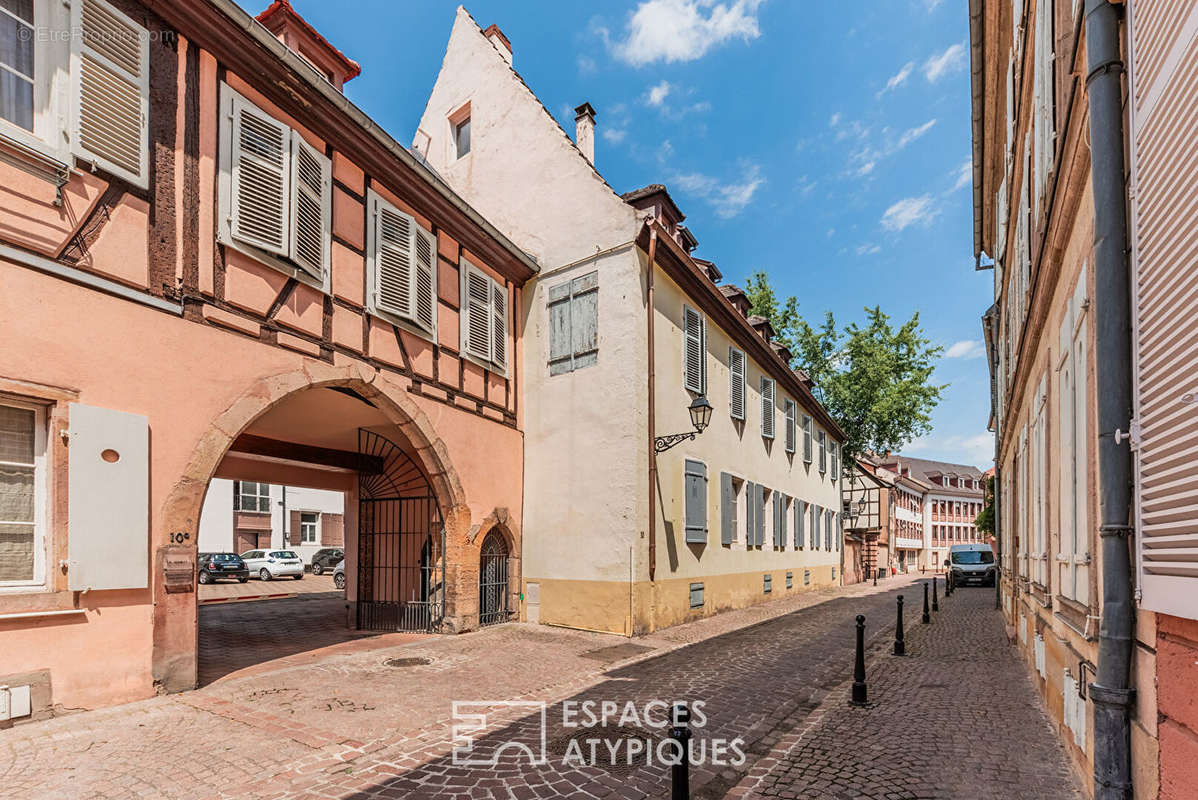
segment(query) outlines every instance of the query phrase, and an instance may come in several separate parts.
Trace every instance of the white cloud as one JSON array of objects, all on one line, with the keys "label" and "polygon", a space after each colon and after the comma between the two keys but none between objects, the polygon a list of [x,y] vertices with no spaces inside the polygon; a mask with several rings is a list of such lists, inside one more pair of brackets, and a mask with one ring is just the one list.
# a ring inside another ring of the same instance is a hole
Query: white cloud
[{"label": "white cloud", "polygon": [[663,103],[670,92],[672,87],[668,81],[663,80],[650,88],[646,96],[646,101],[648,105],[655,107],[660,107]]},{"label": "white cloud", "polygon": [[829,120],[829,127],[837,127],[839,124],[842,116],[840,112],[835,112],[837,113],[832,114]]},{"label": "white cloud", "polygon": [[925,6],[928,12],[934,11],[942,2],[944,0],[923,0]]},{"label": "white cloud", "polygon": [[983,357],[985,353],[983,342],[978,340],[962,340],[956,342],[946,349],[943,358],[950,358],[973,359]]},{"label": "white cloud", "polygon": [[896,232],[901,231],[912,225],[926,225],[939,213],[933,208],[931,196],[925,194],[921,196],[902,199],[890,206],[884,213],[881,219],[881,224],[884,229]]},{"label": "white cloud", "polygon": [[972,169],[973,165],[971,159],[967,159],[955,172],[956,178],[955,182],[950,192],[954,192],[972,183]]},{"label": "white cloud", "polygon": [[894,75],[888,80],[886,86],[875,95],[878,100],[887,93],[893,91],[905,84],[914,68],[914,62],[908,62]]},{"label": "white cloud", "polygon": [[750,164],[744,167],[742,178],[739,182],[722,183],[716,178],[700,173],[682,173],[674,175],[673,182],[681,190],[705,199],[714,207],[716,215],[725,219],[737,216],[748,206],[756,192],[765,181],[759,165]]},{"label": "white cloud", "polygon": [[857,177],[863,177],[872,172],[876,164],[876,161],[868,161],[857,168],[856,173]]},{"label": "white cloud", "polygon": [[594,74],[597,70],[597,64],[594,58],[586,55],[578,55],[577,62],[578,69],[581,74]]},{"label": "white cloud", "polygon": [[929,82],[935,83],[943,77],[965,67],[966,57],[966,43],[958,43],[950,46],[943,52],[938,55],[934,55],[928,59],[923,68],[925,76]]},{"label": "white cloud", "polygon": [[623,141],[626,137],[627,131],[623,129],[607,127],[607,128],[602,129],[602,135],[605,140],[613,144],[617,144]]},{"label": "white cloud", "polygon": [[911,143],[920,138],[930,130],[936,123],[937,119],[932,119],[927,122],[917,127],[906,130],[900,137],[895,144],[891,153],[896,152],[904,148]]},{"label": "white cloud", "polygon": [[881,248],[878,244],[866,243],[856,247],[856,253],[858,256],[871,255],[881,252]]},{"label": "white cloud", "polygon": [[973,465],[985,470],[993,463],[994,449],[994,436],[988,432],[974,435],[950,435],[946,436],[932,435],[916,439],[904,448],[904,452],[909,454],[922,453],[953,463],[960,463]]},{"label": "white cloud", "polygon": [[641,66],[658,61],[683,62],[698,59],[715,47],[733,38],[747,42],[761,36],[756,11],[762,0],[735,0],[731,4],[715,3],[711,0],[643,0],[629,17],[625,38],[612,44],[613,53],[619,59],[634,66]]}]

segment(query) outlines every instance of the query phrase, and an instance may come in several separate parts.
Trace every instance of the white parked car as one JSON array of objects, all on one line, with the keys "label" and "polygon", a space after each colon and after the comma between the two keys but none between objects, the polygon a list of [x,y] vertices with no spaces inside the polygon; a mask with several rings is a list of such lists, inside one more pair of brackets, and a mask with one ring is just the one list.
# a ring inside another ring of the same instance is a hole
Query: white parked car
[{"label": "white parked car", "polygon": [[299,580],[304,577],[304,565],[302,560],[294,551],[286,550],[250,550],[240,556],[245,563],[250,577],[257,577],[263,580],[271,580],[276,578],[289,577]]},{"label": "white parked car", "polygon": [[334,584],[337,589],[344,589],[346,584],[345,567],[345,560],[343,559],[335,566],[333,574]]}]

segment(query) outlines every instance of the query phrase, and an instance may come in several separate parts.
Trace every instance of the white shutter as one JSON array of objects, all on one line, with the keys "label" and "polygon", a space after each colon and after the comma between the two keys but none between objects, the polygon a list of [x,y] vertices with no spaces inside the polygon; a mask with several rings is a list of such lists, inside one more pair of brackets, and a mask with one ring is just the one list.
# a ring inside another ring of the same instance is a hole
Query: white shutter
[{"label": "white shutter", "polygon": [[491,286],[493,302],[491,311],[493,319],[493,333],[492,342],[493,350],[492,363],[501,370],[506,370],[507,318],[507,292],[506,287],[492,281]]},{"label": "white shutter", "polygon": [[412,255],[412,240],[417,226],[413,218],[390,205],[376,196],[371,198],[372,215],[371,226],[371,240],[368,245],[374,292],[374,304],[377,309],[406,318],[412,317],[413,302],[411,289],[414,269]]},{"label": "white shutter", "polygon": [[732,418],[743,421],[745,417],[746,373],[746,357],[744,352],[730,346],[729,353],[730,389],[730,414]]},{"label": "white shutter", "polygon": [[417,224],[413,221],[413,260],[414,268],[411,295],[414,304],[412,317],[413,321],[430,333],[435,332],[436,310],[436,283],[435,278],[437,246],[434,235]]},{"label": "white shutter", "polygon": [[290,255],[290,223],[291,129],[269,116],[239,95],[232,94],[231,198],[230,211],[231,235],[249,244],[282,256]]},{"label": "white shutter", "polygon": [[291,209],[294,215],[291,240],[291,258],[303,271],[322,280],[328,269],[331,243],[331,161],[306,142],[297,131],[292,131]]},{"label": "white shutter", "polygon": [[775,384],[773,380],[762,376],[761,383],[761,432],[763,437],[773,439],[775,435]]},{"label": "white shutter", "polygon": [[1073,565],[1074,599],[1084,605],[1089,605],[1089,585],[1090,541],[1088,517],[1088,464],[1088,428],[1086,326],[1085,313],[1081,306],[1084,300],[1085,282],[1084,273],[1074,297],[1074,312],[1078,321],[1074,330],[1073,359],[1075,374],[1074,412],[1075,430],[1074,438],[1075,456],[1074,469],[1076,492],[1076,522],[1074,530],[1072,561]]},{"label": "white shutter", "polygon": [[461,310],[463,347],[466,353],[487,362],[492,360],[492,337],[493,329],[491,315],[491,283],[486,276],[467,262],[462,260],[462,273]]},{"label": "white shutter", "polygon": [[684,355],[685,389],[700,394],[705,393],[706,378],[705,371],[705,319],[698,311],[688,306],[684,306]]},{"label": "white shutter", "polygon": [[73,591],[143,588],[149,584],[149,441],[148,420],[145,416],[72,403],[69,408],[70,454],[68,473],[68,586]]},{"label": "white shutter", "polygon": [[102,0],[77,0],[72,6],[72,54],[71,77],[73,92],[71,137],[74,153],[143,188],[148,186],[148,136],[149,34],[143,27]]}]

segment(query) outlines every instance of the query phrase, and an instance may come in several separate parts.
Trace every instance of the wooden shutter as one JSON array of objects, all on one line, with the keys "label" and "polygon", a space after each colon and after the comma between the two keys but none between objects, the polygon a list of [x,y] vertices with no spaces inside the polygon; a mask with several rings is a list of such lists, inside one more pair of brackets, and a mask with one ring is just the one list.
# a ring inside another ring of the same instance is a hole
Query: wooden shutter
[{"label": "wooden shutter", "polygon": [[822,517],[822,510],[820,506],[813,504],[811,506],[811,516],[810,541],[812,550],[818,550],[820,543],[820,529]]},{"label": "wooden shutter", "polygon": [[787,453],[794,453],[796,448],[796,406],[793,400],[789,398],[785,398],[784,402],[785,416],[785,449]]},{"label": "wooden shutter", "polygon": [[492,342],[492,364],[500,371],[506,370],[507,344],[507,288],[492,280],[491,285],[492,303],[491,310],[493,331]]},{"label": "wooden shutter", "polygon": [[[70,522],[68,538],[68,584],[71,591],[145,588],[149,585],[149,437],[148,420],[145,416],[79,404],[69,405],[70,457],[68,472],[68,511]],[[116,454],[116,458],[107,457],[110,451]]]},{"label": "wooden shutter", "polygon": [[437,248],[435,236],[412,221],[415,234],[413,241],[413,258],[414,270],[411,294],[413,302],[413,321],[430,333],[435,332],[436,310],[436,256]]},{"label": "wooden shutter", "polygon": [[685,539],[688,543],[707,543],[707,478],[706,465],[701,462],[687,459],[684,463]]},{"label": "wooden shutter", "polygon": [[760,547],[764,545],[764,533],[766,513],[765,503],[766,487],[758,483],[756,487],[757,492],[756,501],[757,510],[756,517],[756,527],[754,535],[754,545]]},{"label": "wooden shutter", "polygon": [[746,505],[746,529],[745,542],[747,547],[752,547],[754,543],[757,514],[756,516],[757,485],[752,482],[746,482],[746,489],[745,493]]},{"label": "wooden shutter", "polygon": [[571,283],[570,281],[548,288],[549,338],[549,353],[548,362],[550,375],[562,374],[573,370]]},{"label": "wooden shutter", "polygon": [[549,367],[551,376],[592,365],[597,363],[598,347],[597,316],[598,284],[598,272],[592,272],[550,288],[548,299],[550,337]]},{"label": "wooden shutter", "polygon": [[75,153],[103,168],[143,188],[148,187],[148,136],[149,34],[144,28],[103,0],[77,0],[72,6],[72,55],[71,78],[73,90],[71,142]]},{"label": "wooden shutter", "polygon": [[804,549],[805,543],[805,521],[807,504],[796,498],[794,502],[795,514],[795,547],[800,550]]},{"label": "wooden shutter", "polygon": [[242,241],[277,255],[288,256],[290,252],[290,221],[291,129],[267,115],[239,95],[233,95],[232,108],[231,181],[230,221],[232,235]]},{"label": "wooden shutter", "polygon": [[810,464],[813,456],[812,427],[812,418],[804,414],[802,418],[803,436],[803,459],[805,463]]},{"label": "wooden shutter", "polygon": [[787,527],[787,516],[786,509],[788,498],[786,495],[779,492],[774,494],[777,497],[778,509],[777,521],[775,531],[775,546],[781,549],[785,548],[788,536]]},{"label": "wooden shutter", "polygon": [[292,131],[291,207],[293,215],[291,230],[291,259],[306,273],[322,280],[328,269],[331,243],[331,161],[307,143],[297,131]]},{"label": "wooden shutter", "polygon": [[684,306],[684,355],[685,389],[700,394],[705,394],[706,378],[705,335],[705,319],[698,311],[688,306]]},{"label": "wooden shutter", "polygon": [[487,277],[467,262],[463,261],[462,311],[462,339],[464,348],[467,353],[485,361],[490,361],[492,352],[491,293],[491,284]]},{"label": "wooden shutter", "polygon": [[819,450],[819,469],[820,473],[825,473],[827,466],[827,439],[825,430],[818,430],[816,439],[817,438]]},{"label": "wooden shutter", "polygon": [[721,494],[721,544],[730,546],[735,539],[735,534],[737,518],[736,509],[736,491],[732,476],[728,473],[722,472],[720,478]]},{"label": "wooden shutter", "polygon": [[[1138,378],[1135,409],[1138,433],[1132,444],[1136,457],[1137,538],[1141,605],[1147,609],[1198,620],[1198,482],[1195,478],[1195,455],[1198,451],[1198,345],[1194,333],[1194,310],[1198,305],[1198,233],[1193,210],[1198,203],[1198,182],[1193,179],[1194,149],[1198,136],[1198,119],[1194,107],[1194,87],[1198,79],[1198,38],[1198,6],[1145,0],[1134,3],[1133,47],[1136,59],[1131,131],[1134,198],[1135,353]],[[1084,342],[1081,325],[1076,340]]]},{"label": "wooden shutter", "polygon": [[746,357],[744,352],[734,347],[729,347],[730,394],[730,414],[732,418],[743,421],[745,417],[746,375]]},{"label": "wooden shutter", "polygon": [[830,446],[831,454],[831,466],[832,478],[835,482],[840,477],[839,472],[840,468],[839,455],[839,443],[832,441]]},{"label": "wooden shutter", "polygon": [[372,241],[369,249],[374,286],[374,301],[377,308],[408,319],[412,318],[413,304],[411,287],[414,269],[412,254],[412,241],[417,226],[413,218],[376,197],[373,201]]},{"label": "wooden shutter", "polygon": [[775,385],[773,380],[766,377],[761,377],[761,433],[764,438],[773,439],[775,435]]}]

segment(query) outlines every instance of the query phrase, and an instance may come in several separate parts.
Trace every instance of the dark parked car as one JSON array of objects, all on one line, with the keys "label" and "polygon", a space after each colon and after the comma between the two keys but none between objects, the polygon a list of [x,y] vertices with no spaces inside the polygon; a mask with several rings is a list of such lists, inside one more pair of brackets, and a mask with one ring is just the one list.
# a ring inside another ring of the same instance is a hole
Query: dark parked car
[{"label": "dark parked car", "polygon": [[239,582],[246,583],[249,575],[247,566],[240,556],[234,553],[200,553],[197,560],[198,572],[198,579],[200,584],[209,584],[221,578],[236,578]]},{"label": "dark parked car", "polygon": [[339,548],[325,548],[317,551],[313,556],[311,560],[311,572],[315,575],[322,575],[325,571],[333,568],[340,561],[344,558],[343,550]]}]

